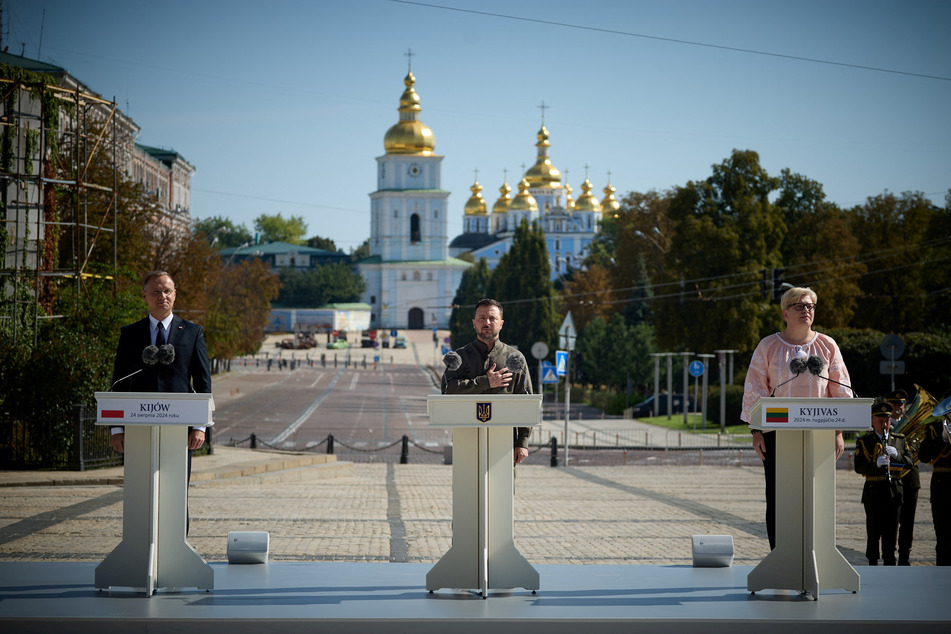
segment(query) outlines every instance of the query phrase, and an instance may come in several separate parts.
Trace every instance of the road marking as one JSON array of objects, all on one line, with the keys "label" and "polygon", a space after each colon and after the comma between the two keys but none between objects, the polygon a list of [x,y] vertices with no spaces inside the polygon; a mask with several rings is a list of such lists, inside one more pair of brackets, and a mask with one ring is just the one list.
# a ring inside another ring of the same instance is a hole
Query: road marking
[{"label": "road marking", "polygon": [[320,405],[333,391],[338,381],[344,370],[341,368],[331,381],[327,389],[293,422],[281,432],[266,444],[276,445],[284,441],[300,427],[313,413]]}]

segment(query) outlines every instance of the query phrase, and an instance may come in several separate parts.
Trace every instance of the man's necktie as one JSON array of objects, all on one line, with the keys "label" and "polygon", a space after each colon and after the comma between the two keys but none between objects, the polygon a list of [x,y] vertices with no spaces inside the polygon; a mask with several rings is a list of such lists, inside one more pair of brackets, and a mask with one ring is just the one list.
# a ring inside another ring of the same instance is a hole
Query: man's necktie
[{"label": "man's necktie", "polygon": [[164,332],[164,326],[162,322],[158,322],[157,326],[157,330],[155,344],[158,348],[166,343]]}]

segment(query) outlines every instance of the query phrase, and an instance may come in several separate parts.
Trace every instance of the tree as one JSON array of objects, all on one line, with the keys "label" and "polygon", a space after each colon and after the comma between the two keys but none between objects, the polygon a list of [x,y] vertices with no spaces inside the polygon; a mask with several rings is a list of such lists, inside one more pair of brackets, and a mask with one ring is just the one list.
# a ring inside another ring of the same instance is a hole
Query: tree
[{"label": "tree", "polygon": [[214,216],[204,219],[200,219],[195,222],[194,230],[196,234],[201,234],[208,241],[209,245],[219,249],[239,246],[250,243],[253,237],[251,233],[244,224],[235,224],[231,219],[220,216]]},{"label": "tree", "polygon": [[474,317],[475,305],[480,300],[489,296],[489,289],[492,273],[489,269],[484,256],[473,266],[464,271],[458,288],[453,299],[450,320],[450,345],[454,349],[461,347],[472,340],[474,333],[472,322]]},{"label": "tree", "polygon": [[758,286],[761,268],[781,267],[780,248],[785,234],[785,226],[780,215],[770,202],[769,196],[779,185],[778,179],[769,176],[761,166],[756,152],[734,150],[732,156],[713,168],[713,174],[703,182],[688,182],[686,186],[676,188],[669,209],[670,220],[677,229],[666,255],[661,279],[667,285],[657,288],[654,323],[659,345],[668,350],[689,350],[700,351],[727,348],[748,351],[755,347],[764,330],[776,328],[779,312],[762,304]]},{"label": "tree", "polygon": [[554,306],[555,296],[550,278],[550,265],[543,231],[536,222],[529,226],[526,220],[516,227],[511,248],[501,258],[493,273],[489,291],[504,306],[505,333],[503,337],[506,342],[519,348],[525,353],[536,342],[552,343],[557,326]]},{"label": "tree", "polygon": [[307,233],[307,224],[302,216],[290,216],[286,220],[280,212],[275,215],[261,214],[254,220],[254,228],[260,235],[260,242],[284,242],[292,244],[301,244],[303,236]]},{"label": "tree", "polygon": [[615,312],[607,318],[599,316],[592,320],[586,328],[580,331],[578,350],[582,366],[582,373],[586,380],[596,385],[603,385],[615,389],[624,389],[629,378],[633,383],[643,386],[649,382],[653,374],[652,359],[650,355],[653,351],[653,333],[650,324],[642,323],[630,327],[620,313]]},{"label": "tree", "polygon": [[279,273],[282,286],[277,302],[281,305],[302,308],[314,308],[333,303],[357,302],[366,288],[366,281],[347,264],[337,262],[317,267],[307,271],[284,267]]},{"label": "tree", "polygon": [[351,261],[356,262],[360,260],[364,259],[370,256],[370,252],[369,239],[366,239],[360,246],[355,249],[351,249],[350,257]]},{"label": "tree", "polygon": [[851,233],[846,215],[834,205],[826,201],[822,184],[784,169],[780,178],[780,192],[775,204],[788,230],[781,249],[782,273],[783,280],[790,285],[810,287],[817,293],[821,312],[817,322],[824,328],[846,326],[854,316],[857,297],[860,293],[859,280],[867,267],[859,262],[860,244]]},{"label": "tree", "polygon": [[873,328],[890,333],[926,330],[933,325],[928,322],[930,291],[947,287],[933,286],[930,280],[937,268],[947,268],[948,245],[947,234],[936,236],[929,233],[939,212],[921,192],[906,192],[899,197],[889,192],[885,192],[850,210],[852,234],[864,248],[863,258],[869,271],[860,279],[861,295],[858,301],[856,314],[851,325],[860,328]]},{"label": "tree", "polygon": [[583,329],[595,318],[609,319],[617,310],[615,303],[611,277],[608,270],[597,264],[592,264],[582,271],[576,272],[572,279],[566,281],[562,298],[565,308],[571,312],[576,327],[579,331]]},{"label": "tree", "polygon": [[204,323],[209,356],[215,359],[228,359],[257,352],[264,338],[270,312],[270,302],[278,297],[281,281],[260,258],[245,259],[232,266],[223,267],[219,275],[215,276],[214,287],[210,290],[208,316]]},{"label": "tree", "polygon": [[306,245],[312,248],[316,248],[331,252],[337,252],[337,247],[332,239],[319,236],[314,236],[306,240]]}]

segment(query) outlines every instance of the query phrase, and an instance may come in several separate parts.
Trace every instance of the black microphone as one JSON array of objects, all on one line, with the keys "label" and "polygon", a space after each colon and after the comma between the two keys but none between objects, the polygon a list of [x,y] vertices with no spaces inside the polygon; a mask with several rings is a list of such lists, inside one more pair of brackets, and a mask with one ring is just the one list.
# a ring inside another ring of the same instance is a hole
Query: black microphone
[{"label": "black microphone", "polygon": [[455,351],[451,351],[444,356],[443,361],[448,371],[453,371],[457,370],[461,367],[462,361],[461,356]]},{"label": "black microphone", "polygon": [[170,344],[164,344],[157,349],[157,362],[163,365],[169,365],[175,360],[175,348]]},{"label": "black microphone", "polygon": [[[159,350],[155,345],[151,345],[143,349],[141,359],[143,363],[148,366],[155,365],[158,361],[158,356]],[[145,370],[145,368],[141,368],[115,381],[111,386],[110,391],[114,390],[117,384],[138,374]]]},{"label": "black microphone", "polygon": [[144,364],[149,365],[154,365],[158,363],[159,348],[154,345],[148,345],[143,351],[142,356],[142,360]]},{"label": "black microphone", "polygon": [[521,354],[517,353],[512,353],[507,358],[505,364],[507,369],[514,374],[523,373],[527,370],[526,362]]},{"label": "black microphone", "polygon": [[164,344],[159,347],[158,346],[156,359],[158,363],[169,367],[177,373],[183,378],[188,386],[191,393],[197,393],[187,375],[186,375],[177,367],[172,364],[175,359],[175,348],[170,344]]},{"label": "black microphone", "polygon": [[782,382],[775,387],[770,394],[770,397],[773,397],[778,388],[792,381],[804,372],[807,367],[807,363],[801,358],[797,357],[790,360],[790,370],[793,375],[790,379]]},{"label": "black microphone", "polygon": [[825,361],[818,356],[814,355],[809,357],[807,364],[810,373],[818,377],[826,380],[838,385],[849,388],[853,393],[854,397],[858,398],[857,392],[850,386],[827,377],[820,376],[825,366]]}]

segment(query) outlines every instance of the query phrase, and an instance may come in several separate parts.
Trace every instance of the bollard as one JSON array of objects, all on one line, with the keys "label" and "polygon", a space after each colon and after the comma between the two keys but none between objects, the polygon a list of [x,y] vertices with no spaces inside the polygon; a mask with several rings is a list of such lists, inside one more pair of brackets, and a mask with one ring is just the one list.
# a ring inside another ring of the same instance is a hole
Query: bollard
[{"label": "bollard", "polygon": [[552,436],[551,439],[551,452],[550,467],[558,467],[558,444],[557,437]]},{"label": "bollard", "polygon": [[327,439],[327,449],[326,454],[334,454],[334,435],[330,434]]},{"label": "bollard", "polygon": [[408,460],[409,440],[407,435],[402,435],[402,446],[400,460],[400,464],[407,464]]},{"label": "bollard", "polygon": [[256,449],[257,447],[257,440],[256,436],[253,432],[250,436],[250,448],[252,449]]}]

